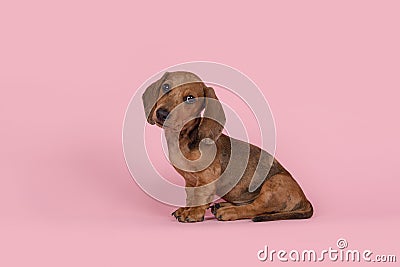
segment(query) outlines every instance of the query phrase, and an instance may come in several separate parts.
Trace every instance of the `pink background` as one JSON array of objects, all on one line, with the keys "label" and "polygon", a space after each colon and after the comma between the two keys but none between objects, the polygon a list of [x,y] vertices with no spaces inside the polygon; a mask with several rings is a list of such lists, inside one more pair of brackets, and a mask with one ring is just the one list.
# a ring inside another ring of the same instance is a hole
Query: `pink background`
[{"label": "pink background", "polygon": [[[0,152],[0,266],[137,266],[170,264],[176,266],[219,266],[233,264],[240,266],[270,265],[257,261],[256,252],[267,244],[272,249],[326,249],[342,237],[347,239],[350,249],[371,249],[377,254],[400,254],[398,245],[400,216],[399,199],[399,112],[400,66],[399,3],[395,1],[317,1],[268,2],[239,5],[231,2],[203,1],[195,3],[168,1],[161,3],[144,0],[140,6],[130,1],[3,1],[0,5]],[[277,157],[293,173],[314,205],[316,212],[312,220],[257,223],[243,221],[223,223],[211,219],[199,224],[179,224],[169,215],[174,209],[150,198],[137,187],[125,166],[121,137],[124,112],[135,90],[149,77],[160,70],[174,64],[194,60],[206,60],[220,62],[237,68],[253,79],[266,95],[276,120],[277,134]]]}]

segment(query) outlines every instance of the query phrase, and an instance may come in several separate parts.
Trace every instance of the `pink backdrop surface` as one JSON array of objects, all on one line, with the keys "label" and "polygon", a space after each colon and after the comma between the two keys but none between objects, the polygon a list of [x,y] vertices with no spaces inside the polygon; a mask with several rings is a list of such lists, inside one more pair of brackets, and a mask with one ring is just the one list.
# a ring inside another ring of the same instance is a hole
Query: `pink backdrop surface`
[{"label": "pink backdrop surface", "polygon": [[[206,266],[244,266],[271,265],[257,261],[256,253],[266,245],[273,249],[325,249],[335,246],[337,238],[346,238],[351,249],[370,249],[377,254],[400,254],[399,162],[400,134],[399,113],[400,66],[399,1],[283,1],[239,4],[228,1],[203,1],[194,3],[171,1],[142,1],[140,5],[131,1],[17,1],[1,2],[0,10],[0,266]],[[126,167],[122,150],[122,124],[126,107],[139,86],[154,73],[171,65],[193,60],[205,60],[223,63],[239,69],[254,80],[268,99],[276,122],[277,136],[277,157],[294,175],[315,207],[315,215],[311,220],[253,223],[248,221],[220,222],[210,219],[198,224],[180,224],[169,215],[174,209],[150,198],[135,184]],[[326,261],[320,265],[340,265]]]}]

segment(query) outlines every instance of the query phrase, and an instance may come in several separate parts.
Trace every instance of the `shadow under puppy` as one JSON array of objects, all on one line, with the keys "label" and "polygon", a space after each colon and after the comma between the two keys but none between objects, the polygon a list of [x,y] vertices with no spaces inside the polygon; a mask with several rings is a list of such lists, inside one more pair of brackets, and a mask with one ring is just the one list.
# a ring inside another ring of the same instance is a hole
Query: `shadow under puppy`
[{"label": "shadow under puppy", "polygon": [[313,208],[300,187],[287,170],[270,154],[256,146],[230,137],[222,133],[225,122],[225,116],[222,106],[214,92],[213,88],[206,86],[198,76],[190,72],[178,71],[176,72],[167,72],[158,80],[149,86],[143,95],[143,100],[146,118],[149,123],[163,128],[167,140],[168,150],[170,160],[177,172],[181,174],[185,180],[187,197],[186,202],[187,206],[178,209],[172,213],[180,222],[196,222],[203,221],[206,209],[208,209],[216,194],[227,202],[217,203],[211,206],[211,210],[217,219],[222,221],[244,219],[251,219],[255,222],[290,219],[303,219],[310,218],[313,213]]}]

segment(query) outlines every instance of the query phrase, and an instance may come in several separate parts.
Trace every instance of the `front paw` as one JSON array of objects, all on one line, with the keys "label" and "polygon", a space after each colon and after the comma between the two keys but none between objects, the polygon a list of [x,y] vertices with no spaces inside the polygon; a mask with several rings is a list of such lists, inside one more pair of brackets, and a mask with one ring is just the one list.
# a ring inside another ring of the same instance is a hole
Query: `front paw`
[{"label": "front paw", "polygon": [[177,220],[179,216],[180,217],[182,213],[186,208],[187,210],[187,207],[180,207],[171,214],[173,216],[174,216]]},{"label": "front paw", "polygon": [[171,214],[180,222],[200,222],[204,220],[205,210],[204,208],[194,207],[187,207],[185,208],[180,208],[178,209],[174,212]]}]

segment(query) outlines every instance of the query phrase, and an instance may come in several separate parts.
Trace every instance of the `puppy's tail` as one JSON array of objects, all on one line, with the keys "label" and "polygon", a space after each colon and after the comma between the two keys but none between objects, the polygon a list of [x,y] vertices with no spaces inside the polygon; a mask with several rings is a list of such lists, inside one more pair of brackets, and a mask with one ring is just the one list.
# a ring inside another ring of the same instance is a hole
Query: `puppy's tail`
[{"label": "puppy's tail", "polygon": [[313,214],[313,208],[310,202],[308,202],[307,208],[302,210],[297,210],[285,212],[272,213],[259,215],[251,219],[254,222],[272,221],[279,220],[300,219],[305,219],[310,218]]}]

